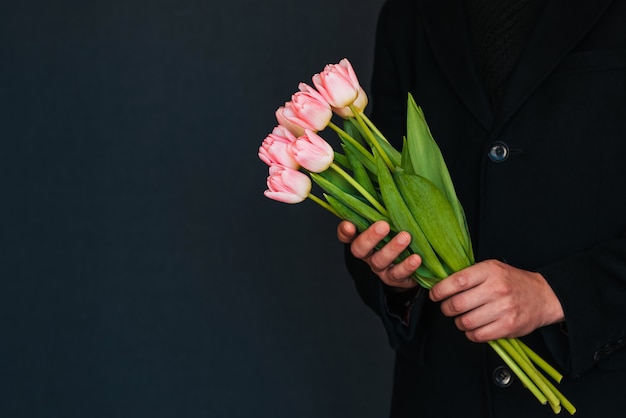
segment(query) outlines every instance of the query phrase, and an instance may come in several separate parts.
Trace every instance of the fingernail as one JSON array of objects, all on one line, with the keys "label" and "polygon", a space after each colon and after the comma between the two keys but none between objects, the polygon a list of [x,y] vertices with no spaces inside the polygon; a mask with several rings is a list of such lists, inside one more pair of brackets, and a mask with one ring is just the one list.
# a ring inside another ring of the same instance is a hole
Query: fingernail
[{"label": "fingernail", "polygon": [[396,235],[394,239],[398,243],[402,245],[408,245],[411,241],[411,237],[409,233],[402,231]]},{"label": "fingernail", "polygon": [[418,266],[417,260],[412,257],[407,260],[408,262],[409,267],[414,268]]}]

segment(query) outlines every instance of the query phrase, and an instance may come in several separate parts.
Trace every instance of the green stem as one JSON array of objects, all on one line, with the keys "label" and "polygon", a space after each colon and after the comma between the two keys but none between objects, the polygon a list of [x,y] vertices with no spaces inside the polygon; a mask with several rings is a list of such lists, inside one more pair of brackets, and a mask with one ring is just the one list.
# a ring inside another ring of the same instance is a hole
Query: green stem
[{"label": "green stem", "polygon": [[574,415],[576,411],[575,407],[546,377],[542,375],[539,375],[544,382],[552,391],[560,401],[561,405],[570,415]]},{"label": "green stem", "polygon": [[352,112],[361,128],[362,132],[372,147],[373,146],[380,153],[381,157],[390,170],[395,169],[393,164],[384,150],[380,145],[365,121],[362,112],[359,112],[354,105],[350,105],[349,107]]},{"label": "green stem", "polygon": [[360,143],[356,140],[350,135],[338,126],[331,121],[328,126],[336,132],[341,139],[346,141],[352,145],[364,156],[370,161],[374,164],[374,156]]},{"label": "green stem", "polygon": [[509,367],[538,400],[541,404],[545,405],[548,401],[546,397],[543,393],[524,372],[507,352],[500,344],[501,339],[494,341],[489,341],[488,343],[501,358]]},{"label": "green stem", "polygon": [[527,356],[538,366],[555,380],[556,382],[560,383],[562,379],[563,375],[555,369],[525,344],[522,341],[518,340],[519,345]]},{"label": "green stem", "polygon": [[388,141],[375,125],[364,113],[360,113],[360,115],[369,128],[381,138],[388,142]]},{"label": "green stem", "polygon": [[386,209],[366,190],[351,176],[338,165],[333,162],[329,167],[333,169],[345,179],[366,199],[373,205],[375,209],[379,211],[384,217],[390,217]]},{"label": "green stem", "polygon": [[[562,375],[558,372],[531,349],[518,339],[507,339],[515,348],[527,361],[539,366],[558,382],[560,382]],[[555,406],[551,404],[554,412],[558,414],[561,410],[561,406],[567,410],[571,415],[575,415],[576,409],[572,403],[542,374],[538,373],[537,375],[541,380],[556,397],[560,404]],[[551,373],[552,370],[556,376]]]},{"label": "green stem", "polygon": [[519,340],[515,338],[506,338],[506,341],[510,343],[516,351],[527,363],[532,364],[534,363],[531,360],[523,350],[520,344],[519,345]]},{"label": "green stem", "polygon": [[323,200],[312,194],[309,194],[308,197],[310,199],[322,207],[341,219],[341,216],[336,212],[334,208],[331,207],[328,203]]},{"label": "green stem", "polygon": [[560,403],[556,396],[539,376],[538,370],[524,358],[507,339],[499,339],[498,342],[522,369],[526,374],[544,394],[548,400],[549,403],[554,407],[558,406]]}]

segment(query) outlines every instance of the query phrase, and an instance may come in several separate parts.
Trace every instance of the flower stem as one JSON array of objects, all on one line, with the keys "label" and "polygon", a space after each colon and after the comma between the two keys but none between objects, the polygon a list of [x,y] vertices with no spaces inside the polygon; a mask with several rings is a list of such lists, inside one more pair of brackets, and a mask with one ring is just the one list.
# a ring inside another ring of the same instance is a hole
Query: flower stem
[{"label": "flower stem", "polygon": [[[555,387],[553,383],[549,381],[546,377],[540,374],[540,377],[544,382],[551,390],[559,400],[561,405],[571,415],[575,415],[576,409],[574,405]],[[554,411],[557,413],[559,412]]]},{"label": "flower stem", "polygon": [[328,126],[332,129],[338,134],[341,139],[346,141],[352,145],[364,156],[370,161],[374,164],[374,158],[372,154],[360,143],[356,140],[350,135],[338,126],[331,121]]},{"label": "flower stem", "polygon": [[518,340],[518,343],[524,352],[532,361],[555,380],[556,382],[560,383],[563,376],[555,369],[542,358],[538,355],[530,348],[525,344],[522,341]]},{"label": "flower stem", "polygon": [[518,377],[522,382],[531,392],[539,401],[540,403],[545,405],[548,401],[546,397],[541,390],[539,390],[535,384],[524,372],[517,364],[504,348],[500,344],[501,340],[494,341],[489,341],[489,344],[509,367]]},{"label": "flower stem", "polygon": [[362,112],[359,112],[354,105],[350,105],[349,107],[356,119],[361,128],[362,132],[367,138],[368,142],[380,153],[381,157],[390,170],[394,170],[394,164],[393,164],[384,150],[380,145],[365,121]]},{"label": "flower stem", "polygon": [[339,218],[341,218],[341,216],[336,212],[334,208],[331,207],[328,203],[316,196],[312,194],[309,194],[308,197],[310,199]]},{"label": "flower stem", "polygon": [[384,140],[388,142],[386,138],[384,136],[378,129],[375,125],[364,113],[360,113],[360,115],[369,128],[380,137],[384,139]]},{"label": "flower stem", "polygon": [[351,184],[356,190],[360,192],[362,196],[366,199],[373,205],[375,209],[379,211],[383,216],[388,217],[389,215],[386,209],[366,190],[351,176],[344,170],[338,165],[333,162],[329,167],[333,169]]},{"label": "flower stem", "polygon": [[523,355],[519,353],[511,343],[506,339],[499,339],[498,342],[511,356],[527,375],[544,394],[553,408],[561,404],[556,396],[545,383],[544,381],[539,378],[540,373],[537,370]]}]

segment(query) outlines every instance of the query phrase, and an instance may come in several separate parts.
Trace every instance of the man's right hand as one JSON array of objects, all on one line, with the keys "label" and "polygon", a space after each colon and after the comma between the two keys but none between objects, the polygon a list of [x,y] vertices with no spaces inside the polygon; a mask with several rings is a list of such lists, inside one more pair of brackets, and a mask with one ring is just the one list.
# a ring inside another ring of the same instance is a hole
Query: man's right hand
[{"label": "man's right hand", "polygon": [[383,221],[376,222],[360,234],[357,234],[356,228],[351,222],[343,221],[337,227],[337,237],[342,243],[349,244],[353,256],[366,262],[374,273],[387,285],[401,290],[414,288],[419,285],[410,277],[423,262],[418,254],[413,254],[397,264],[393,264],[395,260],[409,245],[411,238],[409,233],[402,231],[395,236],[379,250],[375,248],[383,238],[389,234],[390,228],[387,222]]}]

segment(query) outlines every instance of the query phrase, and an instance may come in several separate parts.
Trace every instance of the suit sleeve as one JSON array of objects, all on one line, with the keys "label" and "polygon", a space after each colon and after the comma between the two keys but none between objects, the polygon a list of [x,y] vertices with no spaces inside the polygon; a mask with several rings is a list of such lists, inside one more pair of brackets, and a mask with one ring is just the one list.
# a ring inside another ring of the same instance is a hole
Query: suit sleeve
[{"label": "suit sleeve", "polygon": [[626,367],[626,325],[626,237],[599,244],[593,249],[539,269],[551,286],[562,304],[566,320],[562,326],[553,326],[542,329],[543,337],[552,353],[560,364],[574,376],[578,376],[599,363],[613,363],[619,368]]}]

